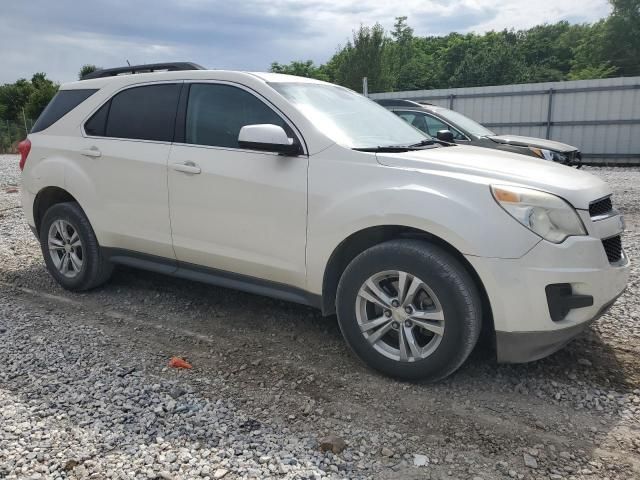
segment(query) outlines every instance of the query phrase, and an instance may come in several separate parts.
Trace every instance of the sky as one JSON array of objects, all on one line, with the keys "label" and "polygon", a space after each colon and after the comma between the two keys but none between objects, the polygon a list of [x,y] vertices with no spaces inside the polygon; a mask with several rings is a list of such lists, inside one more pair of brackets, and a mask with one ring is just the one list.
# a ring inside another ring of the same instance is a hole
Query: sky
[{"label": "sky", "polygon": [[327,61],[361,24],[372,25],[378,21],[389,31],[396,16],[406,16],[416,35],[442,35],[453,31],[482,33],[491,30],[527,28],[539,24],[567,20],[573,23],[592,22],[606,16],[610,9],[607,0],[391,0],[242,0],[238,1],[202,0],[11,0],[3,2],[0,18],[0,84],[31,77],[33,73],[42,71],[57,82],[74,81],[82,64],[94,64],[105,68],[133,64],[173,61],[193,61],[208,68],[259,71],[266,71],[273,61],[287,63],[292,60],[312,60],[318,64]]}]

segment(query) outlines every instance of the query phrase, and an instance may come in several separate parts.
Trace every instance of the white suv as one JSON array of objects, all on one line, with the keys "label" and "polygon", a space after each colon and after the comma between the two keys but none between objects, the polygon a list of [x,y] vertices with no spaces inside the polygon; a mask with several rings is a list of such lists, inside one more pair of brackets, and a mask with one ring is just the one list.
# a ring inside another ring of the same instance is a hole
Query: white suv
[{"label": "white suv", "polygon": [[111,76],[111,71],[92,79],[63,85],[20,147],[23,172],[22,199],[26,218],[40,241],[47,269],[64,288],[76,291],[93,288],[108,280],[114,264],[122,264],[315,306],[327,315],[336,313],[345,340],[360,358],[377,370],[399,378],[437,380],[454,372],[471,353],[482,329],[494,334],[499,362],[522,362],[539,359],[562,347],[608,308],[626,287],[630,265],[621,246],[622,218],[612,206],[610,188],[597,177],[557,164],[500,151],[445,144],[427,136],[382,107],[353,91],[320,81],[277,74],[178,69],[173,71]]}]

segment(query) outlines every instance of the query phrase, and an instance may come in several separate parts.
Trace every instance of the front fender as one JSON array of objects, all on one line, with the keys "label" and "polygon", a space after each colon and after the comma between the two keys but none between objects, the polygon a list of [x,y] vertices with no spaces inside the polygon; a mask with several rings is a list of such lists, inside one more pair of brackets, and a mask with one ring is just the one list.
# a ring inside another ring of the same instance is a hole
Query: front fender
[{"label": "front fender", "polygon": [[[315,293],[321,293],[325,269],[334,250],[349,236],[370,227],[383,226],[401,226],[414,228],[439,237],[465,255],[504,258],[519,258],[532,248],[540,239],[505,213],[492,198],[488,185],[434,173],[429,174],[381,165],[376,162],[348,161],[333,161],[329,159],[312,158],[310,163],[309,186],[309,213],[307,254],[308,288]],[[353,185],[356,178],[366,178],[365,182]]]}]

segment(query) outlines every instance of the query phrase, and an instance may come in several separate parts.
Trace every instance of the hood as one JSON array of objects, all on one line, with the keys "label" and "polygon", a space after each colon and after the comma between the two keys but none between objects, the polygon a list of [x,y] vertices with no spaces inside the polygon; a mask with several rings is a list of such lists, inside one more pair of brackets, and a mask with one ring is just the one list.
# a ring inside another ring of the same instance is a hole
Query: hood
[{"label": "hood", "polygon": [[539,138],[514,135],[498,135],[486,137],[497,143],[526,147],[535,147],[564,153],[578,150],[576,147],[559,142]]},{"label": "hood", "polygon": [[498,150],[469,146],[454,146],[395,153],[376,153],[377,159],[380,164],[393,167],[413,169],[434,175],[458,176],[477,183],[518,185],[548,192],[559,196],[570,202],[577,209],[588,209],[589,203],[610,194],[611,190],[603,180],[586,172],[565,166],[558,163]]}]

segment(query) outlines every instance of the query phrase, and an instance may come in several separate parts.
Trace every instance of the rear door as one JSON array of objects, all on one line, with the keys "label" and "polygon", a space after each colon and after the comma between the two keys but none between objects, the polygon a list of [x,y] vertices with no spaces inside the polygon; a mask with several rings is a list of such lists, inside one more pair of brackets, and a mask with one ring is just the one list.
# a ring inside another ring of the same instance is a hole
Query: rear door
[{"label": "rear door", "polygon": [[185,101],[182,142],[174,144],[169,161],[170,212],[175,253],[179,261],[295,286],[303,286],[305,279],[305,263],[308,157],[304,155],[292,157],[269,152],[243,149],[238,146],[238,134],[243,125],[272,124],[282,126],[292,139],[297,134],[288,120],[256,92],[236,84],[210,83],[185,84]]},{"label": "rear door", "polygon": [[93,213],[92,222],[99,230],[102,246],[124,249],[174,259],[169,218],[167,176],[167,163],[174,131],[176,113],[182,82],[173,82],[132,86],[117,93],[94,113],[84,125],[83,168],[95,184],[96,196],[102,202]]}]

